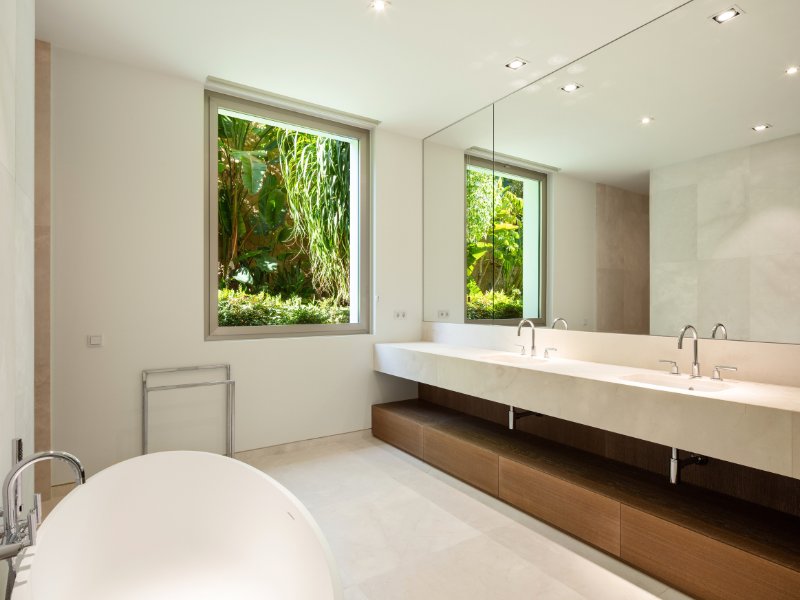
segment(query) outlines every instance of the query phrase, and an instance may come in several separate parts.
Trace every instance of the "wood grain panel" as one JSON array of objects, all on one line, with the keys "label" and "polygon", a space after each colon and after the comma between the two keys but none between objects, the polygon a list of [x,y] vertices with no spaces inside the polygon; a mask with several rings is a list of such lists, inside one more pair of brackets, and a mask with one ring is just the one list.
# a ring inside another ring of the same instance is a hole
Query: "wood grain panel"
[{"label": "wood grain panel", "polygon": [[800,572],[789,569],[675,524],[623,505],[622,510],[621,558],[626,561],[679,589],[702,600],[800,600]]},{"label": "wood grain panel", "polygon": [[[527,433],[657,474],[667,480],[669,467],[670,447],[547,416],[522,418],[517,422],[517,430]],[[682,483],[720,493],[800,517],[800,480],[766,472],[713,458],[708,465],[702,467],[690,466],[682,471]],[[477,417],[481,419],[502,425],[507,423],[508,406],[428,385],[419,384],[419,396],[434,404]]]},{"label": "wood grain panel", "polygon": [[374,436],[411,454],[421,459],[423,458],[423,425],[411,419],[402,416],[393,411],[381,408],[381,405],[372,405],[372,432]]},{"label": "wood grain panel", "polygon": [[620,503],[612,499],[508,459],[501,457],[499,463],[499,482],[501,499],[527,512],[616,556],[620,556]]},{"label": "wood grain panel", "polygon": [[[36,40],[35,47],[35,71],[34,194],[34,362],[34,452],[51,450],[51,288],[50,284],[51,270],[51,50],[50,43]],[[43,500],[50,499],[51,477],[51,461],[44,461],[35,465],[34,490],[42,495]],[[25,454],[31,454],[30,449],[26,448]]]},{"label": "wood grain panel", "polygon": [[508,406],[506,405],[433,386],[420,383],[418,387],[419,398],[422,400],[488,421],[502,425],[506,425],[508,421]]},{"label": "wood grain panel", "polygon": [[498,496],[498,455],[491,451],[430,427],[425,427],[423,431],[423,459],[430,464],[494,496]]}]

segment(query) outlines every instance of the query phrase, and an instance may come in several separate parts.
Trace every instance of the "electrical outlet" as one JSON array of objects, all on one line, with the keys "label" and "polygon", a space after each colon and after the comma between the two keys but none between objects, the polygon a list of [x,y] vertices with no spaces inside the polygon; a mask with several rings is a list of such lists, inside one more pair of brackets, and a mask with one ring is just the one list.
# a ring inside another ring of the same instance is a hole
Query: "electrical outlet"
[{"label": "electrical outlet", "polygon": [[99,334],[90,334],[86,336],[87,342],[87,346],[91,348],[98,348],[104,346],[104,340],[103,335]]},{"label": "electrical outlet", "polygon": [[395,309],[393,314],[395,320],[405,320],[407,316],[406,310],[402,309]]},{"label": "electrical outlet", "polygon": [[437,319],[445,319],[449,318],[450,314],[448,309],[439,309],[437,312]]}]

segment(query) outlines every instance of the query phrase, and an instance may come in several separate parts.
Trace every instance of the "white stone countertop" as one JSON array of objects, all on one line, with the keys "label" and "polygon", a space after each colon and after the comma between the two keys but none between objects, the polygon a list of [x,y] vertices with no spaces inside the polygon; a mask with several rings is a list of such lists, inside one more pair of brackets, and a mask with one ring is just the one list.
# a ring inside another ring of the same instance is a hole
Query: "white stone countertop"
[{"label": "white stone countertop", "polygon": [[[706,377],[694,380],[685,375],[670,375],[668,364],[663,371],[558,358],[546,359],[487,349],[427,342],[376,344],[374,367],[377,371],[568,420],[800,479],[800,388],[728,379],[725,370],[722,383]],[[540,355],[545,348],[537,348]]]}]

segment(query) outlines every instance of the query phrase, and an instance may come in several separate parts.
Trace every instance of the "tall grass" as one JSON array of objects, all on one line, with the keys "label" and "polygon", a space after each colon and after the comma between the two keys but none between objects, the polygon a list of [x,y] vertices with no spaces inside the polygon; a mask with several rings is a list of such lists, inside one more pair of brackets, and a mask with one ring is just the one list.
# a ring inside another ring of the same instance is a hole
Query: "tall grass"
[{"label": "tall grass", "polygon": [[291,234],[308,255],[311,266],[312,284],[319,295],[335,298],[340,304],[347,304],[349,300],[350,245],[350,144],[330,138],[294,131],[278,130],[281,168],[289,201],[288,205],[293,229]]}]

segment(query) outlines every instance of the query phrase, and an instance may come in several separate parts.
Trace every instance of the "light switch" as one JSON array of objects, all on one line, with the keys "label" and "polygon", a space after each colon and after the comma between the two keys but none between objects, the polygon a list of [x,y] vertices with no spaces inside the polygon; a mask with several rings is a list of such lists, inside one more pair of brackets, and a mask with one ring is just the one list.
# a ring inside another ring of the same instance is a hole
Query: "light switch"
[{"label": "light switch", "polygon": [[87,344],[89,347],[96,348],[103,346],[103,336],[98,334],[92,334],[87,336]]}]

